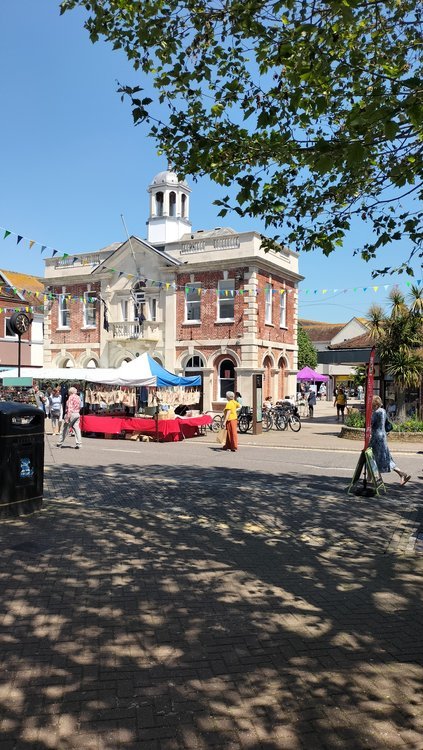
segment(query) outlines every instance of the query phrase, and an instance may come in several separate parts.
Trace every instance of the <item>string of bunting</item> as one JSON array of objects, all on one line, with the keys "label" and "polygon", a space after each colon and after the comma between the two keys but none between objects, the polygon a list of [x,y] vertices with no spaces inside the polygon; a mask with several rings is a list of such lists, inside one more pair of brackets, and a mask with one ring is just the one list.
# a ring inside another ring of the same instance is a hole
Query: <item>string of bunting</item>
[{"label": "string of bunting", "polygon": [[[181,289],[187,294],[191,293],[200,296],[212,291],[218,298],[240,296],[258,296],[262,291],[266,293],[270,291],[275,295],[279,295],[295,293],[295,289],[287,288],[275,289],[267,284],[262,290],[257,289],[210,289],[195,285],[178,285],[173,282],[162,282],[146,278],[138,279],[150,287],[165,291]],[[88,302],[92,303],[98,301],[98,295],[88,296],[35,291],[4,284],[0,284],[0,293],[16,294],[20,293],[24,296],[28,293],[40,300],[40,304],[60,298],[72,301]],[[366,293],[372,291],[376,293],[380,290],[386,291],[390,288],[397,287],[398,283],[393,284],[374,285],[345,288],[323,289],[299,289],[299,294],[310,295],[342,294],[350,291]],[[412,282],[408,281],[404,284],[409,288],[414,285],[420,286],[423,280],[417,279]],[[119,271],[119,276],[125,275],[128,279],[137,278],[132,274],[125,274]]]},{"label": "string of bunting", "polygon": [[[253,290],[241,289],[233,290],[205,289],[200,286],[178,285],[173,282],[166,282],[145,278],[140,278],[136,275],[123,272],[103,265],[103,270],[118,274],[118,278],[124,276],[130,280],[134,278],[159,289],[172,290],[183,289],[187,293],[193,293],[197,292],[199,296],[209,291],[215,292],[217,296],[232,297],[240,295],[258,295],[260,290]],[[386,290],[399,285],[398,282],[393,284],[358,286],[348,288],[322,289],[302,288],[298,289],[299,294],[310,295],[342,294],[350,291],[357,292],[377,291],[381,289]],[[58,255],[59,251],[47,245],[19,234],[0,226],[0,232],[3,232],[3,239],[10,237],[16,237],[16,244],[27,243],[30,250],[35,246],[40,246],[41,254],[47,250],[52,250],[52,257]],[[264,289],[265,293],[271,290],[273,294],[289,294],[298,291],[290,288],[275,289],[267,285]],[[37,292],[30,292],[36,296],[44,296],[44,301],[51,300],[63,295],[57,294],[45,294]],[[406,282],[406,286],[410,287],[414,284],[419,286],[422,282],[421,278],[410,282]],[[66,299],[83,301],[82,296],[66,295]],[[74,255],[72,259],[72,263],[80,262],[84,263],[83,257]],[[73,256],[68,253],[63,253],[58,259],[65,260]],[[0,285],[0,294],[2,289],[17,291],[17,287],[5,287]],[[96,297],[87,300],[96,301]],[[19,289],[24,294],[26,290]]]}]

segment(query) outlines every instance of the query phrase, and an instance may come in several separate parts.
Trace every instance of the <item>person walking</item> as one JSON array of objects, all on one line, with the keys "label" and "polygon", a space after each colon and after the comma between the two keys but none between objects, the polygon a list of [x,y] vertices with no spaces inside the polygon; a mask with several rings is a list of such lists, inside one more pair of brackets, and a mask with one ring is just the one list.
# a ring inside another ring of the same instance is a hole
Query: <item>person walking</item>
[{"label": "person walking", "polygon": [[73,429],[76,443],[75,448],[79,449],[81,446],[80,415],[80,398],[75,387],[71,386],[69,389],[65,415],[61,434],[57,447],[61,448],[67,435],[69,427]]},{"label": "person walking", "polygon": [[59,388],[56,385],[53,389],[49,399],[50,411],[50,415],[52,427],[52,435],[59,435],[60,431],[60,421],[62,413],[62,400]]},{"label": "person walking", "polygon": [[314,414],[314,407],[316,404],[316,393],[313,389],[309,394],[308,398],[309,418],[313,418]]},{"label": "person walking", "polygon": [[392,470],[397,473],[400,478],[402,487],[411,479],[411,475],[409,475],[398,468],[393,460],[387,443],[386,424],[387,417],[386,412],[382,405],[382,399],[378,396],[374,396],[372,402],[371,437],[369,445],[372,450],[373,454],[379,473],[379,477],[381,480],[381,473],[386,473]]},{"label": "person walking", "polygon": [[347,399],[343,388],[339,388],[335,396],[334,401],[334,405],[337,409],[337,421],[339,422],[340,415],[342,423],[344,423],[344,416],[345,408],[347,404]]},{"label": "person walking", "polygon": [[233,452],[237,451],[238,447],[237,418],[237,410],[241,406],[237,400],[236,402],[234,392],[230,391],[226,393],[227,400],[228,399],[224,409],[224,422],[226,430],[226,439],[225,443],[222,447],[222,450],[230,450]]}]

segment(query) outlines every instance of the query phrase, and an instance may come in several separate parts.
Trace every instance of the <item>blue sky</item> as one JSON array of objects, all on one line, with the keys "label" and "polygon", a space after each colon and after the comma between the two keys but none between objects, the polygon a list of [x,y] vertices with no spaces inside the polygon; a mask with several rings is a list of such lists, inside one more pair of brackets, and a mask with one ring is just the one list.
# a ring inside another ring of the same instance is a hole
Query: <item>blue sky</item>
[{"label": "blue sky", "polygon": [[[3,240],[4,232],[0,230],[0,268],[43,275],[43,257],[51,256],[53,247],[61,254],[91,251],[126,238],[120,216],[124,215],[129,233],[144,237],[148,215],[147,187],[153,176],[167,166],[163,159],[157,156],[155,144],[143,126],[133,127],[129,104],[120,100],[117,83],[134,84],[140,81],[123,55],[102,42],[92,45],[83,26],[83,13],[78,10],[59,16],[59,0],[15,0],[0,4],[0,26],[2,30],[0,50],[0,226],[37,242],[30,250],[27,239],[17,244],[14,234]],[[388,277],[375,281],[371,279],[371,269],[397,262],[398,250],[387,252],[374,263],[366,263],[352,255],[347,242],[345,247],[327,258],[319,252],[300,255],[300,271],[306,278],[301,285],[300,316],[333,322],[341,322],[365,313],[373,301],[385,303],[387,294],[384,285],[396,282],[407,292],[406,276]],[[211,201],[222,196],[219,188],[205,178],[196,183],[192,181],[191,220],[195,229],[227,225],[237,230],[265,231],[262,223],[229,215],[222,221]],[[417,278],[421,278],[421,264],[416,261],[414,267]],[[48,248],[42,255],[41,245]]]}]

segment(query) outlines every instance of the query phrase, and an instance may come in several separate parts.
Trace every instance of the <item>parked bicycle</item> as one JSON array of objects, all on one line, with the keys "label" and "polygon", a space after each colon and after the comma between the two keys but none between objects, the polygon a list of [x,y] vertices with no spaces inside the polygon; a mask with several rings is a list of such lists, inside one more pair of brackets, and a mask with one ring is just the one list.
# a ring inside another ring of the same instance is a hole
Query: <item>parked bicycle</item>
[{"label": "parked bicycle", "polygon": [[299,432],[301,428],[301,420],[297,406],[289,404],[282,404],[277,406],[272,410],[273,414],[272,419],[277,430],[286,430],[288,425],[292,431]]},{"label": "parked bicycle", "polygon": [[[242,407],[238,419],[238,429],[240,433],[247,433],[252,426],[253,422],[253,414],[252,409],[246,407]],[[272,425],[272,418],[269,412],[263,412],[262,417],[262,430],[266,432],[270,430]]]}]

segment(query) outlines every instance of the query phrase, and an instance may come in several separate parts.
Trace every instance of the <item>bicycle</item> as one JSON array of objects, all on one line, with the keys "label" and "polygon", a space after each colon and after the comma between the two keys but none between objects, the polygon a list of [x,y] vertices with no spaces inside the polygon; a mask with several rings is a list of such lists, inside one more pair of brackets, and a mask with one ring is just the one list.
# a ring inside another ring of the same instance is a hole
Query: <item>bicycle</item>
[{"label": "bicycle", "polygon": [[[240,414],[238,418],[238,429],[240,433],[247,433],[250,428],[252,428],[253,420],[253,414],[252,409],[248,409],[248,407],[242,407]],[[270,412],[263,412],[262,417],[262,431],[265,432],[269,431],[271,428],[273,423],[272,418]]]},{"label": "bicycle", "polygon": [[297,432],[301,430],[301,422],[297,406],[284,406],[280,408],[275,410],[278,414],[274,418],[276,428],[283,431],[287,429],[288,425],[292,431]]}]

